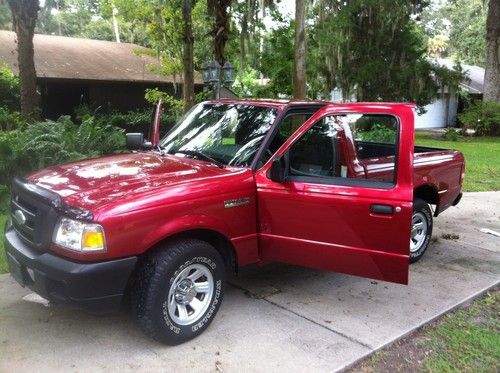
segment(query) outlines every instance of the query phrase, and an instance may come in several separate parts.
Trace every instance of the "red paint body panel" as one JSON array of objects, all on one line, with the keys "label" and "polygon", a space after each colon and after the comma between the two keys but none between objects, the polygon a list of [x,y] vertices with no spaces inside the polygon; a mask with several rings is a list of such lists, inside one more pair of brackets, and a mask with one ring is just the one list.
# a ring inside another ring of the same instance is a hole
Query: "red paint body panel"
[{"label": "red paint body panel", "polygon": [[[397,106],[350,104],[324,107],[313,116],[277,151],[280,156],[289,146],[319,120],[325,116],[356,112],[375,113],[385,112],[397,116],[402,122],[399,146],[399,170],[396,183],[391,189],[294,182],[276,183],[267,178],[269,163],[256,175],[261,235],[260,254],[263,259],[313,267],[406,284],[408,280],[410,222],[412,213],[413,185],[412,163],[413,159],[413,115],[412,108],[408,106]],[[381,204],[397,207],[402,210],[389,216],[372,214],[369,207],[373,204]]]},{"label": "red paint body panel", "polygon": [[[219,168],[210,163],[179,156],[161,155],[156,152],[130,153],[72,163],[49,168],[29,176],[30,180],[61,195],[67,204],[87,209],[93,213],[95,221],[104,227],[107,247],[106,253],[81,254],[53,246],[51,250],[80,261],[93,261],[140,255],[162,240],[176,234],[193,230],[207,230],[216,232],[226,237],[233,246],[239,265],[270,261],[278,261],[403,283],[407,283],[410,224],[414,186],[429,184],[441,191],[439,203],[441,210],[450,205],[459,193],[463,159],[459,152],[443,151],[413,155],[413,106],[407,104],[360,103],[340,105],[326,105],[298,129],[277,152],[276,157],[282,154],[321,116],[342,113],[385,113],[397,116],[401,123],[397,183],[390,189],[292,182],[276,183],[267,178],[271,160],[259,170],[231,167]],[[365,165],[353,156],[354,149],[349,149],[349,139],[344,140],[345,156],[351,170],[363,177],[388,161],[384,160]],[[220,100],[221,103],[244,104],[277,108],[281,113],[294,105],[308,105],[308,101],[250,100]],[[390,216],[372,214],[369,207],[373,204],[385,204],[399,207],[401,211]],[[240,206],[227,208],[224,201],[246,199],[250,202]]]},{"label": "red paint body panel", "polygon": [[287,258],[286,262],[291,264],[331,271],[344,273],[386,281],[404,284],[408,283],[408,255],[388,255],[387,253],[328,244],[321,242],[301,240],[294,241],[293,239],[276,236],[268,236],[262,233],[261,238],[261,244],[265,247],[272,245],[276,248],[267,255],[265,259],[271,261],[283,261],[284,256]]},{"label": "red paint body panel", "polygon": [[[256,219],[255,186],[252,170],[229,167],[222,169],[205,162],[180,157],[164,156],[150,152],[128,154],[85,161],[50,168],[30,176],[31,180],[64,196],[68,204],[88,209],[94,213],[95,220],[104,227],[108,252],[83,255],[66,251],[68,256],[85,261],[100,260],[141,254],[163,239],[178,233],[195,229],[208,229],[219,233],[232,240],[238,238],[256,234]],[[250,203],[236,208],[228,209],[224,208],[224,200],[250,197]],[[243,247],[243,259],[257,261],[257,245],[250,254],[247,244],[242,240],[236,242]]]},{"label": "red paint body panel", "polygon": [[464,167],[464,157],[461,152],[454,150],[436,150],[431,152],[416,154],[414,164],[415,176],[414,178],[415,188],[425,185],[433,186],[438,193],[438,198],[437,209],[440,214],[454,203],[461,191],[462,182],[461,177]]}]

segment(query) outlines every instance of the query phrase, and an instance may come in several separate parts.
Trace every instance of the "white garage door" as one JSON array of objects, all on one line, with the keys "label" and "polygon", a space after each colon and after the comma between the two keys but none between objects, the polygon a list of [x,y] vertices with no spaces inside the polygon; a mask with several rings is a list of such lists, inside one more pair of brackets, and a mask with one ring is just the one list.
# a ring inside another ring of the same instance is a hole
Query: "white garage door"
[{"label": "white garage door", "polygon": [[445,100],[440,98],[425,107],[427,111],[425,114],[419,115],[416,116],[415,128],[439,128],[446,127],[445,121],[445,117],[446,105]]}]

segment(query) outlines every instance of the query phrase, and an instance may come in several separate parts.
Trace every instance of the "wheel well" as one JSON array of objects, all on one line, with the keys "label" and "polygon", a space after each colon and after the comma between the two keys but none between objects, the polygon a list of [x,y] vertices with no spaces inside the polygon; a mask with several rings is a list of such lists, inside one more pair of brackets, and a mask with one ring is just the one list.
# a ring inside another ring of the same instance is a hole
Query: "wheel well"
[{"label": "wheel well", "polygon": [[146,253],[150,252],[156,248],[174,240],[179,240],[185,238],[192,238],[201,240],[209,243],[219,252],[224,261],[226,268],[231,270],[236,273],[238,269],[236,252],[231,242],[225,236],[218,232],[206,229],[196,229],[194,230],[190,230],[178,233],[168,237],[157,243],[154,248],[147,250]]},{"label": "wheel well", "polygon": [[437,190],[432,186],[428,185],[424,185],[419,187],[414,190],[414,199],[419,198],[430,204],[438,205],[438,195]]}]

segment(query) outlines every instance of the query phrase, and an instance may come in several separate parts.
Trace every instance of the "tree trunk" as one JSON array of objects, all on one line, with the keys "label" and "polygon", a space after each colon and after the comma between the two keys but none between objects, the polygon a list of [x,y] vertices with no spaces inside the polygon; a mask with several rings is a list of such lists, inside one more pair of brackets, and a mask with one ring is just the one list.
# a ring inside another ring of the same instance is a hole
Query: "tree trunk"
[{"label": "tree trunk", "polygon": [[296,0],[295,21],[295,33],[293,79],[293,97],[296,99],[304,99],[306,96],[306,56],[305,33],[305,28],[306,0]]},{"label": "tree trunk", "polygon": [[248,28],[246,14],[242,15],[241,27],[241,31],[239,36],[240,50],[240,68],[243,70],[246,66],[246,60],[247,52],[246,43],[248,31]]},{"label": "tree trunk", "polygon": [[212,0],[207,3],[209,13],[215,17],[215,21],[212,33],[214,40],[214,56],[216,61],[222,66],[226,62],[225,48],[229,35],[229,22],[230,16],[227,9],[231,6],[232,0]]},{"label": "tree trunk", "polygon": [[483,99],[500,102],[500,0],[490,0],[487,21],[487,30],[486,35],[487,49],[485,73],[484,86],[484,92]]},{"label": "tree trunk", "polygon": [[38,97],[36,87],[36,74],[34,60],[34,55],[33,36],[39,8],[39,0],[8,0],[12,15],[14,29],[17,35],[18,51],[18,59],[20,86],[21,115],[24,120],[30,120],[39,118]]},{"label": "tree trunk", "polygon": [[194,78],[193,55],[193,48],[194,40],[192,26],[192,9],[193,5],[192,0],[182,0],[183,33],[183,91],[184,111],[188,111],[194,104]]},{"label": "tree trunk", "polygon": [[117,43],[121,43],[120,36],[118,21],[116,16],[118,13],[118,11],[116,7],[112,3],[112,18],[113,30],[115,35],[115,39]]}]

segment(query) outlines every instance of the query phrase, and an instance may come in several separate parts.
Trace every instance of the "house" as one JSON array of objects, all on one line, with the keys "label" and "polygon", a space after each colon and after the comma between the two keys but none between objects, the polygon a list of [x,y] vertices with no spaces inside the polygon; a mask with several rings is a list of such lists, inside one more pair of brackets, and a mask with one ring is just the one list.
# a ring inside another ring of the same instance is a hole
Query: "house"
[{"label": "house", "polygon": [[[158,74],[159,62],[157,58],[153,57],[148,49],[134,44],[48,35],[36,34],[34,38],[34,56],[38,87],[41,97],[42,117],[55,119],[61,115],[71,115],[79,105],[84,104],[94,109],[106,110],[111,109],[123,112],[140,108],[150,105],[144,99],[145,89],[157,87],[180,98],[182,86],[182,77],[165,76]],[[8,31],[0,31],[0,65],[5,64],[17,74],[18,70],[16,33]],[[203,87],[201,76],[195,75],[195,90],[200,91]]]},{"label": "house", "polygon": [[[459,95],[455,90],[444,87],[436,98],[429,105],[425,106],[425,113],[416,115],[415,122],[415,128],[419,129],[430,128],[443,128],[456,125],[457,115],[463,104]],[[466,92],[473,98],[482,98],[484,79],[484,69],[478,66],[466,65],[460,65],[466,76],[463,81],[459,84],[459,91]],[[344,99],[341,90],[337,88],[331,91],[330,97],[331,101],[336,102],[355,101],[356,99],[354,95],[347,100]],[[439,59],[433,62],[435,62],[451,70],[455,68],[455,62],[444,59]]]},{"label": "house", "polygon": [[[448,87],[444,87],[437,98],[434,99],[433,102],[425,107],[426,113],[416,116],[415,128],[442,128],[456,125],[457,118],[457,114],[460,110],[463,104],[459,95],[456,91],[448,89]],[[459,86],[459,90],[467,93],[474,98],[482,98],[484,79],[484,68],[477,66],[461,64],[461,67],[466,76]],[[435,62],[451,70],[455,68],[455,62],[445,59],[437,59]]]}]

